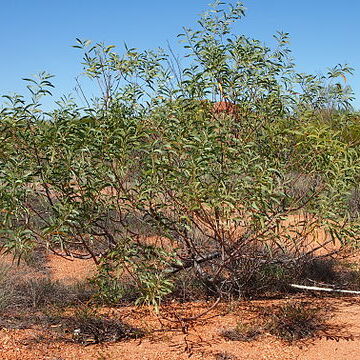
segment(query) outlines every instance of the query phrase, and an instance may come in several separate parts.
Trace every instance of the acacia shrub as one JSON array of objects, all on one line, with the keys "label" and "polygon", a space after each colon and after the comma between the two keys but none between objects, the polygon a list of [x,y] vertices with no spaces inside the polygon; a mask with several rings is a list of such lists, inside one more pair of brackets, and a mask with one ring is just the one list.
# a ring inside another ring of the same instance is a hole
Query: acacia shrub
[{"label": "acacia shrub", "polygon": [[[253,39],[232,32],[232,24],[244,15],[243,4],[217,4],[198,21],[199,30],[185,29],[182,35],[190,62],[185,69],[175,70],[171,63],[171,57],[162,51],[140,51],[128,48],[121,56],[109,46],[78,40],[76,46],[84,50],[84,71],[101,85],[101,97],[84,109],[69,101],[58,102],[59,108],[47,114],[41,111],[40,99],[52,86],[46,73],[37,81],[29,79],[33,100],[28,105],[22,97],[9,98],[10,104],[1,111],[2,156],[0,164],[1,239],[4,250],[13,250],[18,257],[40,242],[59,255],[93,259],[100,268],[99,288],[108,296],[111,281],[128,281],[138,301],[156,305],[174,290],[174,279],[180,271],[190,271],[211,296],[242,295],[249,289],[249,279],[266,278],[272,269],[292,268],[310,254],[316,256],[316,236],[324,235],[324,243],[355,241],[359,235],[359,225],[350,218],[346,200],[353,186],[358,183],[359,163],[359,146],[354,140],[357,120],[349,114],[352,94],[348,86],[336,81],[353,70],[346,66],[338,66],[323,77],[297,73],[288,46],[288,33],[276,34],[276,46],[272,49]],[[314,186],[294,195],[293,173],[307,179],[319,179]],[[231,111],[214,111],[213,103],[236,103],[236,115]],[[346,128],[349,121],[355,129],[350,135]],[[322,111],[335,114],[324,118]]]}]

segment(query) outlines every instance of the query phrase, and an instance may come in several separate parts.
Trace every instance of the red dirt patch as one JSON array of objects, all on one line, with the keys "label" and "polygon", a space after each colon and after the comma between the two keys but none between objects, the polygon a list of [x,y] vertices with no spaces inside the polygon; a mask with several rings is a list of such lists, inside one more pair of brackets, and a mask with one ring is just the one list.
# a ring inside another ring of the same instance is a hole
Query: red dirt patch
[{"label": "red dirt patch", "polygon": [[57,280],[68,284],[69,283],[78,281],[83,280],[95,274],[96,270],[96,266],[92,259],[82,260],[84,259],[68,258],[63,258],[52,254],[48,256],[47,267],[50,273],[50,277],[54,280]]},{"label": "red dirt patch", "polygon": [[[198,321],[190,326],[186,334],[182,332],[181,325],[159,317],[143,308],[126,307],[118,309],[103,309],[107,313],[111,313],[112,318],[124,319],[132,324],[153,331],[143,339],[100,345],[84,346],[60,339],[48,329],[4,330],[0,331],[0,358],[6,360],[13,360],[17,359],[28,360],[76,360],[81,359],[88,360],[93,359],[166,360],[199,359],[216,359],[215,354],[231,354],[235,359],[260,360],[271,359],[290,360],[341,359],[339,360],[359,359],[360,337],[360,300],[350,298],[318,300],[325,306],[333,308],[333,316],[330,321],[331,325],[336,326],[336,331],[330,329],[328,333],[319,334],[319,338],[290,345],[282,342],[267,333],[254,342],[246,342],[228,341],[220,336],[221,330],[234,326],[239,319],[254,316],[252,310],[253,306],[265,306],[277,304],[290,300],[242,302],[234,305],[229,314],[228,304],[224,304],[207,314],[208,319]],[[175,313],[190,317],[200,313],[210,305],[205,303],[190,303],[185,305],[175,304],[167,306],[164,310],[164,317],[171,319]]]},{"label": "red dirt patch", "polygon": [[[104,308],[100,311],[112,319],[117,319],[149,332],[143,339],[131,340],[115,343],[85,346],[75,343],[72,339],[72,332],[61,332],[62,324],[47,324],[33,325],[26,329],[8,329],[4,328],[0,330],[0,360],[115,360],[119,359],[134,360],[181,360],[190,359],[276,360],[311,360],[322,359],[353,360],[360,359],[360,298],[308,298],[299,295],[296,299],[242,302],[221,304],[196,321],[182,322],[177,319],[195,317],[208,309],[212,303],[199,302],[182,304],[172,303],[165,306],[160,317],[145,308],[124,307],[118,308]],[[331,315],[328,321],[330,326],[328,331],[322,331],[313,339],[291,344],[285,343],[266,333],[252,342],[228,341],[221,336],[222,331],[236,326],[237,322],[245,320],[251,321],[257,316],[254,310],[284,303],[292,300],[307,301],[320,304]],[[96,268],[92,261],[75,259],[70,261],[50,254],[46,267],[52,279],[67,283],[83,279],[94,274]],[[11,263],[8,257],[6,262]]]}]

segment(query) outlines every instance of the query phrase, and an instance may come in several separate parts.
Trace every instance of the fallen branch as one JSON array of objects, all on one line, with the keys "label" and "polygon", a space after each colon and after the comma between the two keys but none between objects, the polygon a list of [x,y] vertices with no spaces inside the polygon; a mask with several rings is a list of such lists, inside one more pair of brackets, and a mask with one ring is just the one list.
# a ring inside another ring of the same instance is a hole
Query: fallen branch
[{"label": "fallen branch", "polygon": [[204,256],[195,259],[191,259],[187,260],[182,264],[181,265],[173,264],[171,268],[166,269],[164,272],[172,275],[180,271],[191,268],[202,263],[219,258],[220,257],[220,253],[218,252],[214,252]]},{"label": "fallen branch", "polygon": [[335,292],[345,293],[352,294],[360,295],[360,291],[346,290],[329,288],[325,288],[312,286],[307,286],[294,284],[290,284],[291,287],[299,289],[309,290],[316,291]]}]

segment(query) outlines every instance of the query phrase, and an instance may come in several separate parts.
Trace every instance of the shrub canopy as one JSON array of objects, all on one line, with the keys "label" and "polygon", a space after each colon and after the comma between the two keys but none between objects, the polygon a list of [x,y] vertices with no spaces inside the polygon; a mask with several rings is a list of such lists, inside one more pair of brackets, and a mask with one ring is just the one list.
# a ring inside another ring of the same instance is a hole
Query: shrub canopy
[{"label": "shrub canopy", "polygon": [[22,96],[9,97],[0,114],[0,233],[2,248],[20,257],[37,244],[44,244],[61,256],[91,257],[101,267],[97,281],[105,298],[120,299],[127,291],[120,281],[126,279],[139,302],[158,304],[163,297],[172,291],[180,273],[191,273],[207,290],[208,294],[243,294],[255,278],[263,279],[301,261],[331,243],[355,244],[359,236],[355,195],[359,185],[359,116],[351,108],[352,93],[345,76],[353,70],[346,65],[338,65],[323,76],[314,76],[297,72],[288,45],[288,33],[275,34],[276,46],[271,48],[254,39],[233,33],[232,25],[244,16],[244,5],[216,3],[201,17],[195,30],[185,28],[180,36],[188,56],[184,69],[172,51],[141,51],[128,48],[120,55],[110,46],[77,39],[76,47],[83,51],[84,73],[99,84],[100,98],[87,101],[87,108],[78,106],[74,100],[63,98],[54,111],[41,111],[41,97],[50,94],[50,75],[42,73],[38,79],[26,79],[33,99],[27,103]]}]

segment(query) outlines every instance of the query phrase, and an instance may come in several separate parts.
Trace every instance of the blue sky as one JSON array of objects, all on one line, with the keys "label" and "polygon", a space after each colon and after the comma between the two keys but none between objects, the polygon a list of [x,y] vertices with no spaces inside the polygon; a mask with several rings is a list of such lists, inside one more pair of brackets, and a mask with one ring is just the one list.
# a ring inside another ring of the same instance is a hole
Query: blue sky
[{"label": "blue sky", "polygon": [[[25,83],[20,79],[44,70],[55,75],[53,82],[56,87],[53,97],[57,98],[64,94],[74,93],[75,77],[81,73],[81,52],[71,47],[75,42],[75,38],[90,39],[94,41],[118,45],[121,52],[123,42],[138,49],[165,47],[168,40],[175,51],[180,47],[176,35],[182,31],[182,26],[193,27],[200,13],[207,9],[208,0],[135,0],[131,1],[115,0],[96,1],[92,0],[46,0],[12,0],[0,3],[2,18],[0,23],[1,43],[0,70],[0,94],[18,93],[25,94]],[[347,63],[355,69],[355,75],[349,79],[349,84],[354,88],[356,99],[353,106],[360,110],[360,48],[359,44],[360,30],[360,2],[356,0],[339,1],[331,0],[251,0],[243,2],[248,10],[245,18],[236,25],[236,32],[245,34],[271,44],[273,35],[277,30],[289,32],[292,40],[290,45],[299,71],[314,73],[325,73],[327,68],[340,63]]]}]

